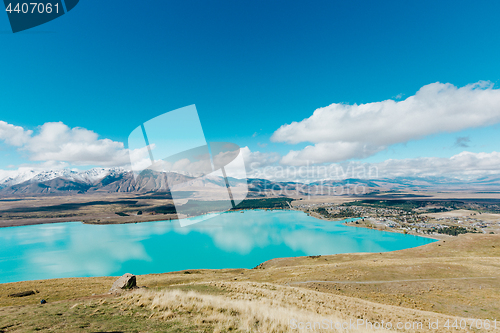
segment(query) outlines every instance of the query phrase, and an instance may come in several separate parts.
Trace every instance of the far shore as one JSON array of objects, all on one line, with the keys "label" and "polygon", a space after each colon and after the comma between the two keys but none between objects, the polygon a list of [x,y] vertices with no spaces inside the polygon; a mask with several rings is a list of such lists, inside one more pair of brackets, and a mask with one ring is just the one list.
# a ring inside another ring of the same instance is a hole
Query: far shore
[{"label": "far shore", "polygon": [[[112,196],[79,196],[63,198],[58,198],[62,202],[58,204],[63,209],[48,213],[27,214],[34,216],[29,218],[22,218],[22,215],[7,219],[0,216],[0,228],[40,225],[45,224],[75,222],[98,225],[125,224],[175,220],[179,219],[176,214],[166,214],[146,212],[139,214],[139,210],[143,206],[137,206],[133,212],[127,211],[126,216],[122,216],[117,212],[124,211],[116,204],[131,203],[137,202],[137,196],[122,194],[119,198]],[[7,209],[17,209],[21,208],[29,209],[34,206],[38,206],[42,208],[47,207],[48,203],[55,205],[49,198],[26,198],[26,202],[14,201],[5,204]],[[403,230],[392,228],[382,227],[367,221],[359,224],[344,222],[346,226],[404,234]],[[76,207],[89,207],[85,204],[98,203],[103,202],[113,204],[112,209],[108,210],[104,209],[100,210],[97,206],[91,206],[94,208],[85,210],[78,208],[71,211],[64,211],[65,205],[82,205]],[[306,202],[305,201],[295,199],[289,209],[306,213],[315,218],[325,221],[343,221],[350,218],[339,218],[329,219],[315,212],[304,212],[304,210],[298,209],[294,204]],[[446,234],[430,234],[419,233],[413,230],[406,230],[406,234],[437,240],[450,239],[454,237]],[[153,203],[157,205],[167,203],[162,200],[155,201],[147,200],[139,203],[151,204]],[[315,198],[312,202],[316,203],[327,200],[325,198]],[[354,198],[342,198],[342,202],[352,200]],[[236,209],[233,211],[243,211],[251,209]],[[37,217],[41,215],[48,215],[44,217]],[[272,208],[261,208],[264,209],[274,209]]]},{"label": "far shore", "polygon": [[[78,218],[74,217],[60,218],[38,218],[30,219],[8,220],[0,220],[0,228],[27,226],[46,224],[61,223],[76,222],[86,224],[100,225],[123,224],[130,224],[161,221],[172,220],[176,220],[178,219],[177,215],[170,214],[168,215],[148,215],[123,217],[117,216],[106,216],[98,219],[94,216],[87,216]],[[344,222],[343,224],[347,226],[387,232],[404,234],[401,231],[393,229],[387,229],[373,228],[363,224],[355,224]],[[407,232],[407,234],[437,240],[448,239],[453,236],[442,234],[426,235],[418,233],[411,231]],[[341,222],[347,219],[356,219],[358,218],[331,219],[327,219],[318,214],[313,213],[309,213],[310,216],[323,221],[337,222]],[[292,208],[293,211],[304,212],[301,210]],[[249,209],[245,209],[243,210],[233,210],[236,211],[245,211]]]},{"label": "far shore", "polygon": [[[86,216],[65,217],[57,218],[42,218],[22,219],[0,220],[0,228],[27,226],[45,224],[77,222],[85,224],[101,225],[122,224],[131,224],[149,222],[178,220],[178,216],[174,214],[138,215],[124,217],[113,214],[107,214],[109,215],[101,216],[92,215]],[[233,212],[252,210],[254,209],[234,209]],[[277,209],[261,208],[264,210],[283,210],[281,209]]]},{"label": "far shore", "polygon": [[127,219],[111,216],[102,220],[91,217],[89,218],[76,217],[56,218],[38,218],[30,219],[8,220],[0,220],[0,228],[14,227],[57,223],[78,222],[86,224],[104,225],[115,224],[126,224],[148,222],[171,220],[177,220],[177,215],[147,215],[145,216],[133,216],[135,219]]}]

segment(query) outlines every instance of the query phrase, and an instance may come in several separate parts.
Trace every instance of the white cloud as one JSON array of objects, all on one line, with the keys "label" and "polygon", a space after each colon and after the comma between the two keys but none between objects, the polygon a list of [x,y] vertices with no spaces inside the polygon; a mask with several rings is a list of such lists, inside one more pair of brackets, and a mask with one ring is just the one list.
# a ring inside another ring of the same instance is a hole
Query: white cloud
[{"label": "white cloud", "polygon": [[129,160],[128,152],[124,147],[124,143],[114,141],[107,139],[99,139],[95,132],[82,128],[70,128],[61,122],[55,123],[46,123],[40,127],[39,134],[32,136],[22,149],[29,152],[31,161],[64,161],[76,165],[91,165],[112,166],[128,164]]},{"label": "white cloud", "polygon": [[271,141],[293,144],[304,142],[310,142],[314,144],[300,151],[292,151],[281,160],[282,164],[303,165],[307,163],[338,162],[353,158],[363,158],[374,154],[393,144],[406,142],[441,132],[456,132],[464,129],[484,126],[500,122],[500,89],[493,89],[493,83],[483,81],[458,88],[451,84],[434,83],[424,86],[414,95],[402,101],[389,100],[358,105],[334,104],[316,110],[310,118],[282,126],[272,135]]},{"label": "white cloud", "polygon": [[269,165],[265,167],[252,170],[252,178],[263,178],[276,181],[296,181],[305,183],[323,180],[341,180],[350,178],[369,179],[404,177],[429,177],[440,176],[464,179],[475,178],[490,175],[500,175],[500,152],[482,153],[474,153],[465,151],[448,158],[432,157],[401,159],[391,159],[378,163],[365,163],[358,161],[353,161],[320,165],[310,164],[298,166],[290,165]]},{"label": "white cloud", "polygon": [[32,132],[31,130],[25,131],[22,127],[9,124],[3,121],[0,121],[0,139],[11,145],[16,146],[21,146],[27,142],[30,139]]},{"label": "white cloud", "polygon": [[299,151],[291,151],[281,159],[281,164],[296,166],[304,165],[308,162],[312,164],[346,160],[352,158],[364,158],[372,155],[385,148],[382,146],[379,147],[358,142],[327,142],[314,145],[310,145]]},{"label": "white cloud", "polygon": [[469,176],[478,176],[496,174],[500,174],[500,152],[484,153],[486,152],[474,153],[465,151],[449,158],[428,157],[411,159],[396,160],[392,159],[372,165],[377,167],[382,177],[413,176],[453,176],[461,178]]},{"label": "white cloud", "polygon": [[241,152],[245,162],[248,172],[255,169],[262,168],[275,163],[280,160],[280,155],[277,153],[271,152],[273,153],[252,152],[247,146],[241,148]]},{"label": "white cloud", "polygon": [[[42,165],[51,166],[61,164],[68,164],[80,166],[88,165],[111,166],[122,166],[130,164],[129,151],[124,146],[122,142],[113,141],[109,139],[99,139],[98,133],[82,128],[71,128],[61,122],[56,122],[46,123],[39,127],[38,133],[34,135],[32,130],[26,130],[21,127],[12,125],[4,122],[0,122],[0,139],[13,146],[17,147],[20,152],[26,153],[29,160],[37,162],[43,162]],[[145,151],[132,151],[131,154],[144,156]]]}]

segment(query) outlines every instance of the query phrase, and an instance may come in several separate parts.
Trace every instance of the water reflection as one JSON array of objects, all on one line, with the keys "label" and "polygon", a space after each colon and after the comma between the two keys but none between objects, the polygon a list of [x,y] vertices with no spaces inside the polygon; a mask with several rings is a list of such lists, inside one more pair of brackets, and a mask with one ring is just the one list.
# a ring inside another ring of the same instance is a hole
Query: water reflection
[{"label": "water reflection", "polygon": [[137,274],[158,273],[185,269],[208,268],[251,268],[266,260],[279,257],[357,252],[384,252],[423,245],[433,241],[427,238],[349,227],[337,222],[321,221],[296,211],[248,211],[224,213],[209,220],[181,229],[177,221],[102,226],[68,223],[0,229],[0,282],[79,276],[121,275],[126,272]]}]

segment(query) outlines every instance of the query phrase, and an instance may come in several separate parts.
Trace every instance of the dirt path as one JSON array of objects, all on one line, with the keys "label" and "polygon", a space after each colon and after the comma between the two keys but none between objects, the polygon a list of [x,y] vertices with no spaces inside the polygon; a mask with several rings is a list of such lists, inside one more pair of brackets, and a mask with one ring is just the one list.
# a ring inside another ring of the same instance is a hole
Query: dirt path
[{"label": "dirt path", "polygon": [[297,284],[320,283],[324,283],[347,284],[369,284],[392,283],[410,282],[433,281],[456,280],[482,279],[498,279],[498,277],[462,277],[458,278],[444,278],[422,279],[413,279],[401,280],[379,281],[325,281],[319,280],[299,281],[287,283],[287,285],[292,284]]}]

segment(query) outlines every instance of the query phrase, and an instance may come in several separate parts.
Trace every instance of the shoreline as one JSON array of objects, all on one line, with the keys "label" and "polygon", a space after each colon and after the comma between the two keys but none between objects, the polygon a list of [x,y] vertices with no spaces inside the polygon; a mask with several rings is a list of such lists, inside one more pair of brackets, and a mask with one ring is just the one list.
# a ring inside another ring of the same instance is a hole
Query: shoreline
[{"label": "shoreline", "polygon": [[389,229],[385,230],[386,229],[371,228],[367,226],[363,225],[354,225],[347,223],[342,223],[345,225],[351,227],[363,228],[366,229],[379,231],[386,232],[398,233],[399,234],[416,236],[426,238],[432,239],[437,241],[445,239],[450,239],[450,237],[454,237],[456,236],[445,235],[447,234],[437,235],[426,235],[417,233],[413,231],[407,232],[406,234],[393,229]]},{"label": "shoreline", "polygon": [[[360,228],[385,232],[388,232],[402,234],[406,233],[391,228],[387,229],[372,228],[362,224],[352,224],[347,222],[343,222],[348,219],[354,219],[359,220],[363,218],[359,217],[350,217],[342,219],[337,218],[333,219],[327,219],[320,215],[315,213],[307,213],[301,210],[293,209],[294,210],[304,212],[310,216],[322,221],[339,222],[346,226]],[[415,236],[432,239],[438,241],[445,239],[452,239],[453,236],[445,234],[440,234],[426,235],[418,233],[412,230],[411,230],[405,234]]]}]

